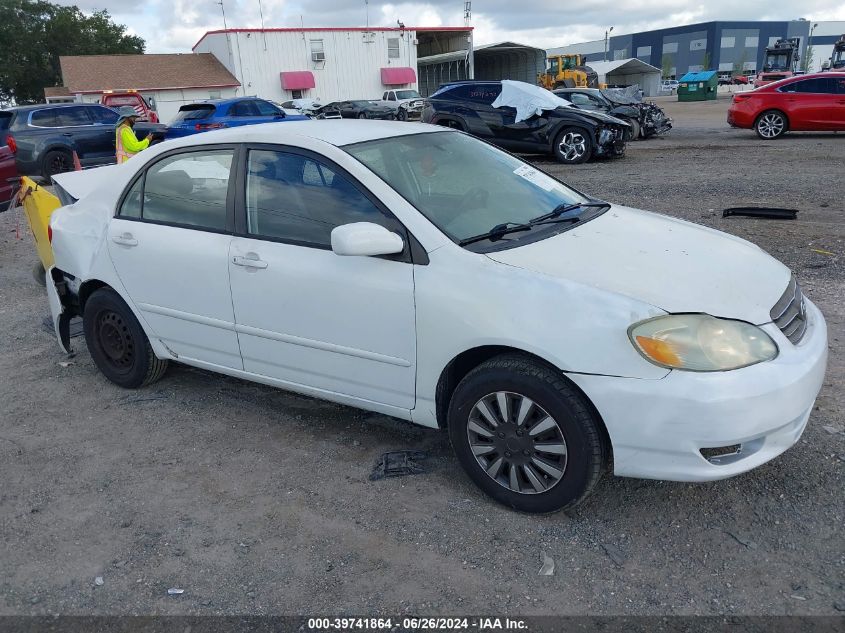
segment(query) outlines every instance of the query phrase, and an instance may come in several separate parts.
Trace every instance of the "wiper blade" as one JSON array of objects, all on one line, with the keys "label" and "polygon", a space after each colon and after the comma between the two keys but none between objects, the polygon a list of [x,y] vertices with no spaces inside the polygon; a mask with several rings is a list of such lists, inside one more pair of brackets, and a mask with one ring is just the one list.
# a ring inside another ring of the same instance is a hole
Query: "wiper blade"
[{"label": "wiper blade", "polygon": [[466,238],[457,243],[462,246],[485,240],[495,241],[502,238],[505,235],[511,233],[532,230],[533,223],[525,223],[519,224],[510,222],[501,224],[494,226],[489,232]]},{"label": "wiper blade", "polygon": [[576,209],[584,207],[606,207],[610,206],[609,203],[596,201],[597,202],[591,202],[577,203],[565,205],[560,205],[548,213],[532,219],[528,224],[537,224],[558,217],[563,214]]}]

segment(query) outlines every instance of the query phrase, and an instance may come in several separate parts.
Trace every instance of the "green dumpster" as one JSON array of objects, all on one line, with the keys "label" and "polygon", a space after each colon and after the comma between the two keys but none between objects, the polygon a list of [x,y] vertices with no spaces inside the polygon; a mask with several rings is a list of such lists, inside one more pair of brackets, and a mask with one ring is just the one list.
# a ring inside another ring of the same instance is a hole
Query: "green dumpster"
[{"label": "green dumpster", "polygon": [[679,85],[677,91],[678,101],[695,101],[716,100],[717,96],[718,78],[717,71],[712,71],[690,72],[682,76],[679,81]]}]

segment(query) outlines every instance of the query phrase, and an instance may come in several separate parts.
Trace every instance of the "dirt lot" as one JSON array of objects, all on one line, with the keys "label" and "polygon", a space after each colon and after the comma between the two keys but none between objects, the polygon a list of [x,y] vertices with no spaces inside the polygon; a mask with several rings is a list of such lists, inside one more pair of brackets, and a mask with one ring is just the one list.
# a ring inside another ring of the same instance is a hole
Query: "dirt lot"
[{"label": "dirt lot", "polygon": [[[828,319],[831,356],[827,380],[803,440],[777,460],[734,480],[696,485],[605,477],[590,500],[571,515],[525,516],[498,507],[475,489],[452,459],[445,435],[384,417],[178,366],[152,388],[130,393],[108,383],[94,367],[82,343],[70,366],[41,322],[48,312],[45,294],[29,275],[35,252],[25,230],[17,241],[15,212],[0,213],[0,536],[0,614],[434,613],[581,614],[833,614],[845,609],[844,505],[845,421],[845,299],[842,162],[845,135],[804,134],[768,143],[724,125],[727,101],[685,105],[663,100],[677,124],[670,137],[631,144],[626,158],[567,169],[541,159],[538,164],[579,188],[607,200],[655,210],[712,226],[754,241],[792,267]],[[431,451],[429,473],[373,483],[367,476],[380,453],[399,448]],[[799,208],[797,222],[722,218],[720,210],[745,202]],[[554,576],[539,576],[541,551],[555,559]],[[168,597],[170,587],[184,588],[182,596]]]}]

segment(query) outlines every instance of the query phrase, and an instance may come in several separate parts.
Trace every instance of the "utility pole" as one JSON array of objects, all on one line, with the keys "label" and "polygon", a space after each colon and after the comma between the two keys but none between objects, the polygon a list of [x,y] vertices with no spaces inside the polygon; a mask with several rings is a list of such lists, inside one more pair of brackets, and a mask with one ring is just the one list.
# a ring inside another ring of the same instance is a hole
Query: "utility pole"
[{"label": "utility pole", "polygon": [[613,31],[614,26],[612,26],[607,30],[605,31],[604,46],[604,61],[607,62],[608,60],[608,39],[609,33]]}]

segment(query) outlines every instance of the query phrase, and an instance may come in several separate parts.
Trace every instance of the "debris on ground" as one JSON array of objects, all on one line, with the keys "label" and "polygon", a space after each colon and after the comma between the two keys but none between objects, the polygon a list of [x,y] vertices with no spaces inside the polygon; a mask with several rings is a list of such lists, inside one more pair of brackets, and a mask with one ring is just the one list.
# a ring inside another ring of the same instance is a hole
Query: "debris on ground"
[{"label": "debris on ground", "polygon": [[371,481],[379,480],[384,478],[395,477],[425,473],[425,468],[420,462],[425,461],[428,457],[428,453],[421,451],[394,451],[383,453],[376,463],[369,477]]},{"label": "debris on ground", "polygon": [[770,219],[797,219],[798,210],[794,209],[771,207],[733,207],[723,210],[723,217],[736,216],[756,217]]},{"label": "debris on ground", "polygon": [[541,551],[540,553],[541,557],[541,567],[539,571],[539,575],[547,576],[551,576],[554,572],[555,566],[554,560],[546,553]]},{"label": "debris on ground", "polygon": [[167,591],[167,595],[174,596],[182,595],[183,594],[185,590],[181,588],[169,588]]},{"label": "debris on ground", "polygon": [[622,566],[625,562],[625,558],[621,551],[616,546],[609,544],[602,544],[602,547],[605,551],[609,558],[618,566]]},{"label": "debris on ground", "polygon": [[75,364],[74,363],[73,361],[64,361],[58,363],[60,367],[66,368],[71,366]]},{"label": "debris on ground", "polygon": [[739,543],[750,549],[757,549],[757,544],[749,539],[731,532],[729,531],[724,531],[733,538]]},{"label": "debris on ground", "polygon": [[97,586],[103,586],[104,584],[104,580],[102,576],[97,576],[94,580],[94,584]]},{"label": "debris on ground", "polygon": [[823,425],[822,427],[824,430],[830,434],[836,434],[841,433],[842,429],[829,425]]},{"label": "debris on ground", "polygon": [[829,256],[833,256],[834,254],[835,253],[825,250],[821,249],[811,248],[810,250],[813,252],[824,255]]}]

